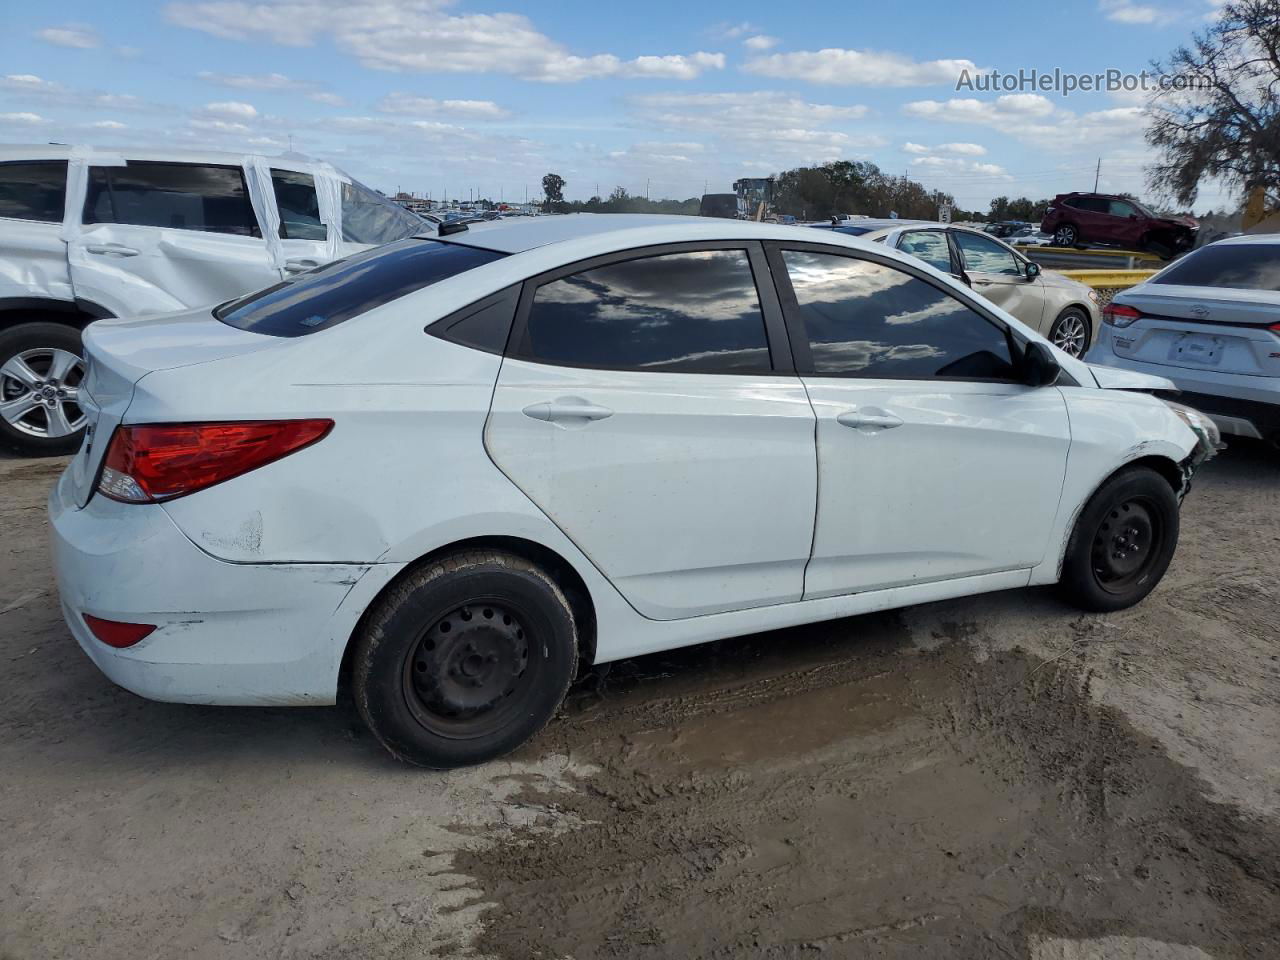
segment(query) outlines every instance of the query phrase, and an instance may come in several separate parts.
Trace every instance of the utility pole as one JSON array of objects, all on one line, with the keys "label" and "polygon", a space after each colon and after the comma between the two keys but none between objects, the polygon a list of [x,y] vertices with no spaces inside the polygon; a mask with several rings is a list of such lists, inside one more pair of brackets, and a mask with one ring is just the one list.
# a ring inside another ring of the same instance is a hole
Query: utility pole
[{"label": "utility pole", "polygon": [[1095,182],[1093,192],[1097,193],[1100,173],[1100,156],[1097,162],[1097,166],[1095,172]]},{"label": "utility pole", "polygon": [[646,186],[645,197],[647,201],[649,199],[650,183],[650,179],[646,177]]}]

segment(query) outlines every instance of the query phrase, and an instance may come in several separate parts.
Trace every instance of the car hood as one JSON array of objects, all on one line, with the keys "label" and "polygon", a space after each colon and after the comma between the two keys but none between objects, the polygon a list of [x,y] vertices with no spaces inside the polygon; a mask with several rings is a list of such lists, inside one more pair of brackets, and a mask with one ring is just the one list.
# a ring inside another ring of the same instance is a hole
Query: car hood
[{"label": "car hood", "polygon": [[1198,230],[1199,226],[1198,221],[1190,217],[1167,217],[1163,218],[1157,218],[1154,222],[1159,225],[1188,228],[1192,230]]},{"label": "car hood", "polygon": [[1100,388],[1107,389],[1138,391],[1170,391],[1177,392],[1177,388],[1173,382],[1165,378],[1123,369],[1091,364],[1087,364]]},{"label": "car hood", "polygon": [[1091,289],[1088,285],[1058,273],[1050,271],[1042,271],[1040,277],[1043,284],[1057,288],[1075,290],[1082,299],[1087,297],[1087,291]]}]

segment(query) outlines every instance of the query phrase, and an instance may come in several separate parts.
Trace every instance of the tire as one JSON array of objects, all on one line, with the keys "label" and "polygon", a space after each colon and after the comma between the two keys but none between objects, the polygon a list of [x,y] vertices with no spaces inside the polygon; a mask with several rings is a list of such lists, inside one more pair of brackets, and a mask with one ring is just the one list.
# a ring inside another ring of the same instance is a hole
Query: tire
[{"label": "tire", "polygon": [[0,331],[0,446],[26,456],[52,456],[74,453],[80,445],[86,420],[74,397],[85,371],[80,330],[72,326],[54,322],[36,321],[16,325]]},{"label": "tire", "polygon": [[1174,248],[1162,238],[1156,237],[1146,237],[1141,245],[1143,250],[1154,254],[1162,260],[1166,261],[1172,259],[1175,253]]},{"label": "tire", "polygon": [[562,590],[546,572],[525,559],[502,551],[476,550],[447,555],[410,574],[374,605],[358,638],[353,663],[352,686],[357,709],[373,735],[398,759],[428,768],[445,769],[481,763],[511,751],[538,733],[556,712],[576,674],[578,652],[577,631],[572,610]]},{"label": "tire", "polygon": [[1056,346],[1073,357],[1080,358],[1084,356],[1091,343],[1091,324],[1088,314],[1079,307],[1067,307],[1056,319],[1050,329],[1048,339]]},{"label": "tire", "polygon": [[1178,500],[1166,479],[1147,467],[1128,467],[1107,480],[1086,505],[1077,520],[1067,546],[1059,588],[1064,600],[1086,610],[1100,612],[1116,611],[1133,606],[1146,597],[1163,578],[1176,548],[1179,529]]},{"label": "tire", "polygon": [[1071,224],[1061,224],[1055,230],[1053,235],[1055,244],[1060,247],[1073,247],[1079,242],[1079,235],[1076,227]]}]

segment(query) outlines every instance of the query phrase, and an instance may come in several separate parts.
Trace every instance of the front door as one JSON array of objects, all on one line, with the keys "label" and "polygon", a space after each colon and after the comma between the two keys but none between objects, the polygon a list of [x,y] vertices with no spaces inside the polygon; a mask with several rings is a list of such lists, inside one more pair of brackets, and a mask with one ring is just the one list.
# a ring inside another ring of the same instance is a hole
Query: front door
[{"label": "front door", "polygon": [[118,316],[138,316],[218,303],[280,281],[280,274],[268,250],[250,201],[242,166],[131,161],[122,166],[90,166],[81,228],[67,250],[74,295],[105,306]]},{"label": "front door", "polygon": [[954,229],[951,233],[961,257],[963,267],[975,292],[985,297],[1033,329],[1040,330],[1044,306],[1042,283],[1039,277],[1028,278],[1024,261],[1002,243],[978,233]]},{"label": "front door", "polygon": [[662,248],[592,261],[527,282],[512,337],[495,389],[484,441],[495,464],[569,537],[640,613],[653,619],[674,619],[800,599],[812,539],[816,494],[813,413],[800,380],[792,372],[773,289],[758,292],[754,276],[768,269],[756,244]]},{"label": "front door", "polygon": [[800,371],[818,418],[819,503],[812,558],[805,577],[805,599],[1033,567],[1044,558],[1064,479],[1069,437],[1066,403],[1057,387],[1031,388],[1019,383],[1009,331],[940,285],[894,265],[809,247],[771,251]]}]

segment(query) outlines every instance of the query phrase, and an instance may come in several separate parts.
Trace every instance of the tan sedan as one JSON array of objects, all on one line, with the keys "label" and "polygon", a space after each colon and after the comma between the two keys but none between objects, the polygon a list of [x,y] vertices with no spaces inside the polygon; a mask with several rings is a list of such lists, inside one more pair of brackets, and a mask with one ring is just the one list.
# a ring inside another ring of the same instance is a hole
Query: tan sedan
[{"label": "tan sedan", "polygon": [[1101,320],[1099,297],[1091,287],[1058,274],[1042,271],[1039,265],[999,240],[980,231],[942,223],[898,220],[859,220],[831,227],[822,224],[819,228],[857,234],[868,240],[884,242],[966,282],[972,289],[1034,329],[1070,355],[1081,358],[1089,348]]}]

